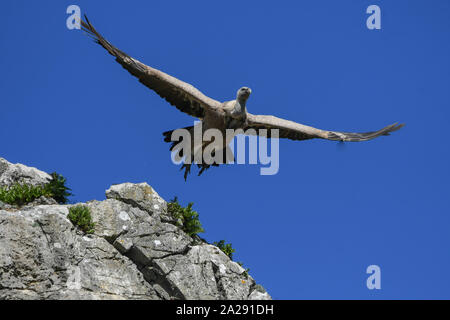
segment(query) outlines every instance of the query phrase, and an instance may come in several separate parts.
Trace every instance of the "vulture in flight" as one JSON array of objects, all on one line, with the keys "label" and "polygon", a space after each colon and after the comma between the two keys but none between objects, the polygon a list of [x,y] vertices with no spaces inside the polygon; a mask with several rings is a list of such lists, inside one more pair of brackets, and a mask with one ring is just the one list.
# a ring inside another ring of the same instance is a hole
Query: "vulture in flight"
[{"label": "vulture in flight", "polygon": [[[213,128],[217,129],[225,135],[226,129],[241,129],[247,134],[247,129],[254,129],[257,134],[270,138],[271,129],[278,129],[279,138],[286,138],[294,140],[322,139],[345,142],[349,141],[353,142],[366,141],[381,136],[385,136],[401,128],[403,124],[394,123],[377,131],[358,133],[329,131],[319,129],[270,115],[255,115],[247,112],[246,104],[252,90],[246,86],[238,89],[235,101],[220,102],[207,96],[191,85],[154,68],[150,67],[135,59],[115,47],[100,35],[85,16],[85,21],[81,21],[82,29],[113,56],[119,64],[146,86],[154,91],[161,97],[181,111],[201,120],[203,131]],[[198,151],[192,149],[190,162],[186,160],[181,169],[185,169],[184,176],[185,180],[190,172],[191,166],[194,162],[194,153]],[[196,163],[199,169],[199,175],[205,170],[213,166],[218,166],[219,163],[214,162],[210,165],[205,163]],[[166,142],[171,142],[172,130],[163,133]],[[204,149],[210,142],[203,142],[200,151]],[[194,126],[183,128],[193,132]],[[226,148],[230,141],[223,141],[224,148]],[[170,150],[173,150],[177,142],[173,142]],[[228,163],[226,158],[222,163]],[[193,149],[195,143],[191,143]]]}]

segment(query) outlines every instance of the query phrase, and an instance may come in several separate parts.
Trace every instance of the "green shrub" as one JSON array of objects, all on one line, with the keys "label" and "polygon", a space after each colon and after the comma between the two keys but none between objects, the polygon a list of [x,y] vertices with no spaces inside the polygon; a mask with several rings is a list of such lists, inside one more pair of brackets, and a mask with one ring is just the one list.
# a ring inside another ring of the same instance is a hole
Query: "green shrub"
[{"label": "green shrub", "polygon": [[21,206],[31,202],[38,198],[42,196],[50,196],[47,190],[43,187],[17,183],[9,187],[0,187],[0,201],[8,204],[13,205]]},{"label": "green shrub", "polygon": [[232,244],[231,243],[225,244],[225,240],[221,240],[218,242],[212,242],[214,243],[212,244],[216,246],[221,250],[232,260],[232,256],[235,251],[236,250],[232,248]]},{"label": "green shrub", "polygon": [[168,211],[173,217],[179,221],[178,226],[191,237],[199,233],[203,233],[204,231],[199,220],[199,214],[195,211],[192,210],[193,203],[189,203],[187,207],[182,207],[179,203],[177,197],[176,197],[168,203]]},{"label": "green shrub", "polygon": [[68,197],[73,195],[68,191],[72,190],[66,186],[66,178],[65,178],[61,175],[55,172],[51,174],[52,179],[49,183],[44,186],[46,193],[60,204],[64,204],[68,202]]},{"label": "green shrub", "polygon": [[84,232],[90,234],[94,232],[95,223],[92,222],[92,218],[91,216],[90,209],[86,206],[81,205],[77,205],[70,208],[69,211],[68,218],[73,224]]},{"label": "green shrub", "polygon": [[21,183],[17,183],[8,187],[0,187],[0,201],[12,205],[22,206],[44,196],[48,198],[52,198],[60,204],[64,204],[68,201],[67,197],[73,195],[69,192],[70,188],[65,185],[66,180],[63,176],[56,173],[51,174],[52,179],[48,183],[43,186],[37,186]]}]

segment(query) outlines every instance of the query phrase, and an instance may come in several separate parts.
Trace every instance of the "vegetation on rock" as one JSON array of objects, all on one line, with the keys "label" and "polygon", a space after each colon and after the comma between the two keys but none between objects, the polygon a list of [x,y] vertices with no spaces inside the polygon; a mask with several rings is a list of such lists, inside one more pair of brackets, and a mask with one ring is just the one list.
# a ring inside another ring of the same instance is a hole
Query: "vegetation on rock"
[{"label": "vegetation on rock", "polygon": [[69,209],[69,213],[67,217],[73,224],[74,225],[84,232],[88,234],[90,234],[94,232],[95,223],[93,223],[91,215],[90,210],[87,206],[81,205],[76,205],[78,206],[74,206]]},{"label": "vegetation on rock", "polygon": [[23,183],[17,183],[11,186],[0,187],[0,201],[11,205],[22,206],[31,202],[43,196],[48,198],[52,198],[60,204],[64,204],[68,202],[68,197],[72,195],[69,191],[72,190],[66,186],[66,178],[55,172],[51,174],[52,179],[46,184],[42,186],[40,185],[31,185]]},{"label": "vegetation on rock", "polygon": [[55,172],[54,171],[51,175],[52,179],[49,183],[44,186],[44,188],[49,195],[60,204],[66,204],[68,201],[68,197],[73,195],[70,191],[72,190],[66,186],[66,178],[59,174]]},{"label": "vegetation on rock", "polygon": [[182,207],[179,203],[177,197],[169,202],[167,206],[169,214],[171,214],[178,222],[178,226],[186,233],[191,237],[196,235],[199,233],[203,233],[204,231],[199,220],[199,214],[195,211],[192,210],[193,203],[189,203],[187,207]]},{"label": "vegetation on rock", "polygon": [[[177,225],[185,232],[192,237],[204,231],[199,220],[199,214],[195,211],[192,210],[193,203],[189,203],[187,207],[183,207],[179,204],[177,196],[167,204],[168,212],[170,214],[178,221]],[[233,248],[231,243],[225,243],[225,240],[221,240],[217,242],[213,242],[213,245],[217,246],[223,252],[232,260],[235,249]],[[243,274],[248,278],[248,273],[250,269],[246,268]],[[243,262],[237,262],[242,268]]]},{"label": "vegetation on rock", "polygon": [[217,247],[221,250],[231,259],[232,259],[232,256],[235,251],[236,250],[232,248],[232,244],[231,243],[225,244],[225,240],[221,240],[218,242],[213,242],[213,245],[217,246]]},{"label": "vegetation on rock", "polygon": [[[220,250],[222,250],[232,261],[233,259],[233,254],[235,251],[234,247],[233,249],[231,243],[225,243],[225,240],[221,240],[218,242],[213,242],[213,245],[217,246]],[[248,269],[245,269],[244,274],[247,278],[248,277],[248,273],[250,269],[247,268]],[[236,262],[242,267],[243,267],[243,263],[241,262]]]},{"label": "vegetation on rock", "polygon": [[47,190],[43,187],[17,183],[9,187],[0,187],[0,201],[8,204],[13,205],[21,206],[31,202],[43,196],[50,196]]}]

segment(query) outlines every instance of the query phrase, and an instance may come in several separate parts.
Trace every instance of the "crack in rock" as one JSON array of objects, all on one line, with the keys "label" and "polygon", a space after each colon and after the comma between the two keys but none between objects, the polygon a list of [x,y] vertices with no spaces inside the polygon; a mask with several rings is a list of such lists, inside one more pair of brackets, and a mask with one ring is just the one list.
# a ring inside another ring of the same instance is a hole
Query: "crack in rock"
[{"label": "crack in rock", "polygon": [[[67,218],[71,205],[58,205],[42,199],[21,208],[11,208],[0,202],[0,299],[211,299],[271,299],[266,291],[251,278],[244,275],[244,269],[231,260],[219,249],[198,236],[190,237],[176,225],[176,221],[167,212],[167,203],[146,183],[136,184],[126,183],[112,186],[106,192],[107,199],[103,201],[90,201],[85,204],[90,210],[95,227],[94,234],[87,236],[75,227]],[[0,157],[0,187],[21,180],[37,185],[47,180],[48,175],[36,169],[20,165],[13,165]]]}]

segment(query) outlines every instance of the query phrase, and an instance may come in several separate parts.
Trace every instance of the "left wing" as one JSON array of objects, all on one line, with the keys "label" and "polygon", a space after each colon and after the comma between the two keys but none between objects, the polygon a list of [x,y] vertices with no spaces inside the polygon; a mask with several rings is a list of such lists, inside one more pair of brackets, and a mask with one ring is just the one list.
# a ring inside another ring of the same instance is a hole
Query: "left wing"
[{"label": "left wing", "polygon": [[338,141],[349,141],[354,142],[370,140],[383,135],[388,136],[391,132],[399,130],[405,125],[396,123],[385,127],[377,131],[366,132],[362,133],[340,132],[323,130],[297,123],[292,121],[279,118],[269,115],[254,115],[247,113],[247,125],[244,131],[251,129],[255,129],[258,135],[263,135],[259,131],[259,129],[267,129],[266,137],[270,138],[270,129],[279,129],[279,138],[287,138],[293,140],[305,140],[317,138]]}]

